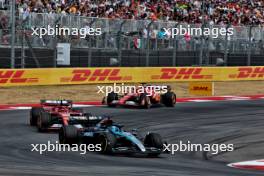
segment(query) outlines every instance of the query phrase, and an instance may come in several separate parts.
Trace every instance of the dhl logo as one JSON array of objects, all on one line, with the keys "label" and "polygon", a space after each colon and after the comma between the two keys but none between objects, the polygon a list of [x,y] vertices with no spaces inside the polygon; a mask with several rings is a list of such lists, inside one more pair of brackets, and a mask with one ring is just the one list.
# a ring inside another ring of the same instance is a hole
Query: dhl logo
[{"label": "dhl logo", "polygon": [[264,67],[254,67],[256,68],[248,67],[240,67],[242,68],[238,68],[238,72],[240,73],[237,74],[233,74],[229,75],[229,78],[260,78],[264,77]]},{"label": "dhl logo", "polygon": [[153,74],[152,79],[162,79],[166,80],[171,79],[182,79],[186,80],[191,79],[212,79],[213,75],[202,75],[201,73],[203,69],[204,68],[162,68],[161,71],[161,75],[154,75]]},{"label": "dhl logo", "polygon": [[195,91],[206,91],[210,90],[210,88],[206,86],[194,86],[193,89]]},{"label": "dhl logo", "polygon": [[3,84],[14,83],[12,84],[19,83],[27,83],[38,82],[38,78],[24,78],[23,76],[25,72],[24,70],[12,71],[14,70],[10,70],[6,71],[0,71],[0,85]]},{"label": "dhl logo", "polygon": [[73,70],[72,72],[73,76],[71,77],[63,78],[62,77],[61,82],[85,82],[103,81],[115,81],[128,80],[132,80],[132,77],[130,76],[124,76],[120,75],[120,69],[97,69],[93,70],[85,69],[79,69],[77,70]]}]

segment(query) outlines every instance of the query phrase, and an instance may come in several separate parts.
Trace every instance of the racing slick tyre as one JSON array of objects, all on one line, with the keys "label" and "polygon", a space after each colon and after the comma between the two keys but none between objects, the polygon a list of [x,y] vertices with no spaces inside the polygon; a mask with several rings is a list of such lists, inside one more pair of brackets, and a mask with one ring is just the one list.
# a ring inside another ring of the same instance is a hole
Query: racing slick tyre
[{"label": "racing slick tyre", "polygon": [[47,112],[41,112],[39,116],[38,115],[37,125],[38,131],[43,132],[41,131],[45,131],[48,127],[50,123],[51,119],[51,115]]},{"label": "racing slick tyre", "polygon": [[151,105],[151,102],[149,97],[145,94],[141,94],[139,100],[139,102],[140,106],[146,109],[149,109]]},{"label": "racing slick tyre", "polygon": [[107,105],[110,107],[114,107],[117,105],[111,103],[115,100],[118,100],[118,94],[113,92],[109,93],[108,92],[107,99]]},{"label": "racing slick tyre", "polygon": [[39,117],[41,112],[44,112],[44,109],[40,107],[32,107],[31,111],[30,112],[30,125],[32,126],[36,126],[37,124],[38,117]]},{"label": "racing slick tyre", "polygon": [[71,125],[66,125],[68,126],[64,126],[60,129],[59,134],[59,140],[60,144],[68,144],[72,145],[73,144],[78,144],[79,142],[79,135],[78,130],[75,126]]},{"label": "racing slick tyre", "polygon": [[173,92],[169,92],[165,93],[162,97],[162,103],[167,107],[174,107],[176,103],[176,94]]},{"label": "racing slick tyre", "polygon": [[116,142],[116,138],[113,134],[109,133],[105,133],[105,134],[99,136],[98,139],[98,144],[101,144],[101,153],[106,154],[112,154],[113,152],[113,150],[112,150],[115,146]]},{"label": "racing slick tyre", "polygon": [[147,154],[152,157],[156,157],[161,154],[163,148],[163,144],[162,139],[160,135],[156,133],[150,133],[148,134],[147,134],[144,140],[144,145],[148,147],[153,147],[159,149],[160,149],[161,152],[159,153],[153,153]]}]

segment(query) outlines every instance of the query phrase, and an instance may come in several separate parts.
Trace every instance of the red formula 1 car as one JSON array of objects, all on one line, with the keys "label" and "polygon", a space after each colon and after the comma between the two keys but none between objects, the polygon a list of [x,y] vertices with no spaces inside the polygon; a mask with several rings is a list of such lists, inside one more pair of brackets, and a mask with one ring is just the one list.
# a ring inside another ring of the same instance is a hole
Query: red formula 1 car
[{"label": "red formula 1 car", "polygon": [[40,101],[41,106],[39,107],[33,107],[30,112],[30,124],[31,126],[35,126],[37,127],[39,131],[54,130],[58,130],[63,126],[71,125],[75,125],[76,127],[80,128],[87,123],[88,123],[88,117],[92,115],[88,113],[84,113],[82,109],[72,107],[72,101],[70,100],[41,100],[41,103]]},{"label": "red formula 1 car", "polygon": [[140,92],[135,91],[134,93],[129,93],[122,95],[118,95],[117,93],[113,92],[109,93],[106,97],[103,98],[102,103],[106,104],[110,107],[123,106],[133,106],[145,108],[149,108],[152,106],[150,105],[158,104],[162,104],[166,106],[167,107],[174,107],[176,103],[176,94],[172,91],[170,86],[167,86],[167,92],[165,93],[156,93],[153,89],[152,91],[153,86],[143,86],[145,87],[145,91],[140,93]]}]

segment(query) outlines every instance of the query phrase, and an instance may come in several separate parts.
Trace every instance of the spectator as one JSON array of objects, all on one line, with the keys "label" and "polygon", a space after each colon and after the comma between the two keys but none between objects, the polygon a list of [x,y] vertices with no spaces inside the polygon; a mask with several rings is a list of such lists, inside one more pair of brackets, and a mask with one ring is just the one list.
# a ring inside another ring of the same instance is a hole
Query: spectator
[{"label": "spectator", "polygon": [[9,33],[8,28],[8,17],[5,13],[0,11],[0,43],[4,44],[8,44]]},{"label": "spectator", "polygon": [[159,39],[164,39],[166,37],[166,33],[164,29],[165,28],[161,28],[161,30],[157,33],[159,34],[157,34]]},{"label": "spectator", "polygon": [[136,19],[134,20],[145,19],[171,21],[176,21],[184,23],[201,23],[205,20],[213,24],[252,25],[264,25],[264,0],[258,0],[251,1],[247,0],[208,0],[203,3],[203,0],[128,0],[17,0],[20,10],[41,13],[58,13],[76,15],[92,17],[107,18]]},{"label": "spectator", "polygon": [[5,5],[5,0],[0,0],[0,9],[4,9]]}]

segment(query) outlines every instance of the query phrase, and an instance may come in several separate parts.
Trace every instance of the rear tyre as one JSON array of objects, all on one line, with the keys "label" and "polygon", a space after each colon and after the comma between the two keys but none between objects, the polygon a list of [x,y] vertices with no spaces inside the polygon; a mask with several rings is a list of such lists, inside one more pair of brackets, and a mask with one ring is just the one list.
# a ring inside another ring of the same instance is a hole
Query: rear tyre
[{"label": "rear tyre", "polygon": [[101,153],[104,154],[112,154],[113,152],[113,148],[114,148],[116,143],[116,139],[114,135],[109,133],[105,133],[107,134],[100,135],[98,138],[98,144],[102,145],[101,146]]},{"label": "rear tyre", "polygon": [[163,104],[167,107],[174,107],[176,103],[176,94],[173,92],[169,92],[165,93],[162,97],[162,100]]},{"label": "rear tyre", "polygon": [[156,157],[160,155],[162,151],[163,147],[163,144],[162,139],[160,135],[156,133],[151,133],[147,134],[144,140],[144,145],[148,147],[153,147],[159,149],[160,149],[160,153],[153,153],[149,154],[149,156]]},{"label": "rear tyre", "polygon": [[78,130],[75,126],[71,125],[67,125],[69,126],[64,126],[60,129],[59,134],[59,142],[62,144],[68,144],[72,145],[73,144],[77,144],[79,143],[79,139]]},{"label": "rear tyre", "polygon": [[30,125],[32,126],[36,126],[37,124],[38,117],[39,117],[41,112],[44,112],[44,109],[40,107],[32,107],[31,111],[30,112]]},{"label": "rear tyre", "polygon": [[48,127],[51,121],[51,115],[47,112],[41,112],[39,116],[38,115],[37,125],[38,131],[43,132],[41,131],[45,131]]},{"label": "rear tyre", "polygon": [[113,92],[109,93],[108,92],[107,99],[107,105],[110,107],[114,107],[117,105],[111,103],[115,100],[118,100],[118,94]]},{"label": "rear tyre", "polygon": [[139,102],[140,106],[146,109],[149,109],[151,105],[151,102],[149,96],[148,96],[145,94],[141,94],[140,97],[140,101]]}]

